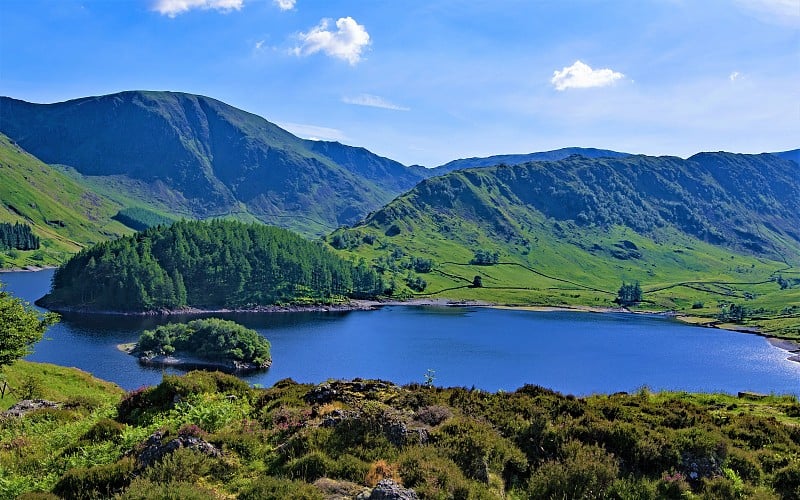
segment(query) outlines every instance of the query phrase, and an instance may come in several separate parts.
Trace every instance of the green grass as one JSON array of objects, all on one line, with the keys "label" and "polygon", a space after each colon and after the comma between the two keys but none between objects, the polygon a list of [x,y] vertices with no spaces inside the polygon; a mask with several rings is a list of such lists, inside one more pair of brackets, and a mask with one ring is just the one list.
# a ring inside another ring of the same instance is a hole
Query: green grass
[{"label": "green grass", "polygon": [[63,402],[78,397],[90,396],[103,403],[116,403],[125,392],[115,384],[98,379],[86,372],[75,368],[68,368],[46,363],[38,363],[19,360],[4,368],[0,375],[4,377],[11,390],[6,392],[6,396],[0,400],[0,410],[5,410],[20,400],[26,384],[32,383],[36,388],[34,395],[40,398]]},{"label": "green grass", "polygon": [[121,207],[95,193],[23,151],[10,142],[8,138],[0,134],[0,222],[23,222],[29,224],[41,241],[41,248],[37,250],[0,252],[0,268],[51,265],[59,264],[83,247],[130,233],[131,229],[111,219]]},{"label": "green grass", "polygon": [[[335,233],[350,233],[351,246],[340,251],[355,259],[363,258],[387,269],[383,276],[400,284],[400,297],[439,297],[457,300],[474,300],[506,305],[532,306],[618,307],[614,300],[622,282],[640,281],[645,299],[634,310],[671,311],[683,314],[715,318],[723,305],[731,302],[743,305],[749,311],[746,326],[759,326],[765,333],[782,338],[800,339],[800,311],[787,312],[787,308],[800,303],[800,281],[782,291],[775,278],[779,275],[789,278],[793,276],[786,263],[738,253],[722,247],[712,245],[670,229],[661,229],[652,237],[643,236],[628,228],[617,226],[606,229],[584,228],[561,222],[561,230],[554,229],[554,223],[536,214],[520,214],[510,219],[520,221],[515,238],[504,240],[478,222],[454,217],[445,224],[430,215],[419,212],[399,223],[400,233],[394,236],[385,235],[389,225],[370,224]],[[477,249],[498,251],[500,263],[491,266],[469,265]],[[411,257],[431,258],[434,267],[430,273],[418,273],[406,268]],[[427,283],[425,290],[418,293],[402,286],[409,275],[423,278]],[[637,254],[624,259],[613,256],[624,243],[635,246]],[[469,286],[477,274],[483,279],[481,289]],[[364,236],[375,239],[371,245],[364,241]]]}]

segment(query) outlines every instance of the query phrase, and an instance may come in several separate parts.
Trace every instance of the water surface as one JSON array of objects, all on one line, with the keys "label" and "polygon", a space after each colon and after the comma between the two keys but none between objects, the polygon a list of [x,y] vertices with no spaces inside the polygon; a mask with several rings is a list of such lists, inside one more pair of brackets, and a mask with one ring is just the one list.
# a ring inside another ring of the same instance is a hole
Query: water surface
[{"label": "water surface", "polygon": [[[618,313],[538,312],[468,307],[462,308],[393,306],[374,311],[327,313],[234,314],[216,315],[237,321],[260,332],[272,342],[273,365],[268,371],[244,377],[251,383],[268,386],[285,377],[302,382],[319,382],[331,378],[380,378],[400,383],[423,382],[428,369],[434,370],[436,385],[475,387],[487,390],[513,390],[529,382],[576,395],[634,390],[642,388],[734,393],[741,390],[800,395],[800,363],[787,361],[788,353],[769,344],[764,338],[753,335],[689,326],[664,317]],[[47,339],[37,344],[29,360],[78,367],[130,389],[160,381],[162,370],[139,366],[135,358],[116,350],[117,344],[136,341],[142,330],[182,318],[130,317],[69,314],[46,333]],[[52,270],[33,273],[8,273],[0,275],[9,291],[31,302],[48,291]]]}]

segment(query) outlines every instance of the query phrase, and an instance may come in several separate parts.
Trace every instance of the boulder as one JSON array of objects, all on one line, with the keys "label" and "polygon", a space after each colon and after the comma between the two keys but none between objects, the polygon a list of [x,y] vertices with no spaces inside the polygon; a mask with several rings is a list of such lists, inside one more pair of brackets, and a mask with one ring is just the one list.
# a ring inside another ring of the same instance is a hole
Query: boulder
[{"label": "boulder", "polygon": [[22,400],[12,406],[6,411],[1,414],[3,418],[14,417],[21,417],[30,412],[33,411],[45,408],[59,408],[60,404],[55,402],[39,399],[34,399],[32,400]]},{"label": "boulder", "polygon": [[212,457],[217,457],[221,456],[221,451],[213,445],[198,437],[180,435],[169,440],[165,439],[164,432],[160,431],[156,431],[147,440],[137,458],[137,465],[141,468],[146,468],[151,466],[158,462],[165,456],[181,448],[187,448]]},{"label": "boulder", "polygon": [[364,500],[419,500],[419,497],[413,489],[405,488],[394,481],[390,479],[382,479],[373,489],[368,496],[360,495],[357,498]]}]

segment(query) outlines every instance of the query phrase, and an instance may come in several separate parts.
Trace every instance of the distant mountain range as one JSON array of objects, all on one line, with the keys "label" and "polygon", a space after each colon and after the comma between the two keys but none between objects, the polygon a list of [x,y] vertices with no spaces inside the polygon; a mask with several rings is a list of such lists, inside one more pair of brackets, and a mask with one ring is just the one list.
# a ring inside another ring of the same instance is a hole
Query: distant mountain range
[{"label": "distant mountain range", "polygon": [[250,216],[265,222],[296,229],[306,234],[321,234],[343,224],[353,223],[426,177],[428,172],[421,168],[410,168],[362,149],[339,144],[303,140],[260,117],[203,96],[169,92],[137,92],[78,99],[56,104],[34,104],[5,97],[0,99],[0,130],[23,148],[47,163],[66,165],[95,182],[142,201],[157,202],[174,213],[199,218],[233,215]]},{"label": "distant mountain range", "polygon": [[577,155],[589,158],[622,158],[631,155],[627,153],[623,153],[609,150],[590,148],[569,147],[550,151],[525,154],[517,154],[497,155],[486,157],[477,157],[454,160],[433,169],[437,174],[477,167],[488,167],[502,164],[513,165],[535,161],[557,161],[573,155]]},{"label": "distant mountain range", "polygon": [[[8,167],[26,165],[27,174],[6,172],[2,195],[8,220],[34,220],[29,206],[47,206],[47,196],[66,205],[62,213],[81,214],[82,222],[71,222],[69,231],[46,222],[49,216],[40,216],[37,223],[49,231],[74,232],[72,248],[127,231],[110,217],[130,223],[132,213],[141,219],[233,217],[291,228],[309,236],[319,236],[343,225],[384,223],[401,211],[487,218],[482,222],[514,233],[519,217],[501,207],[537,212],[557,220],[569,220],[582,227],[619,224],[641,231],[667,225],[707,242],[750,253],[774,255],[774,247],[797,240],[798,196],[796,162],[800,161],[800,149],[767,155],[699,154],[687,160],[667,157],[656,158],[594,148],[566,148],[545,152],[459,159],[435,168],[409,167],[361,148],[333,142],[303,140],[264,119],[208,97],[182,93],[133,91],[50,104],[35,104],[0,96],[0,132],[9,137],[0,142]],[[62,199],[50,185],[54,182],[77,194]],[[472,204],[457,201],[469,194]],[[81,226],[89,233],[74,233]]]}]

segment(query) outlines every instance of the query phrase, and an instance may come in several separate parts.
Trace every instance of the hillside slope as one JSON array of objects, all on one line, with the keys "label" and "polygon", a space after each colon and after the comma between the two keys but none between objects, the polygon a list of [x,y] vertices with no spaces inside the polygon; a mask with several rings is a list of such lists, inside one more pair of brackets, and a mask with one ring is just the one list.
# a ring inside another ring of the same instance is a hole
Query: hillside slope
[{"label": "hillside slope", "polygon": [[[621,282],[641,281],[649,306],[711,314],[733,300],[777,314],[798,314],[791,307],[800,303],[800,215],[800,182],[793,163],[768,155],[739,155],[724,153],[702,153],[687,160],[638,156],[621,159],[590,159],[574,156],[560,161],[471,169],[428,179],[349,230],[336,231],[327,240],[336,248],[369,259],[395,282],[397,292],[520,304],[571,304],[613,306]],[[478,288],[474,276],[482,277]]]},{"label": "hillside slope", "polygon": [[13,143],[5,136],[0,134],[0,207],[0,222],[25,223],[31,226],[34,233],[41,239],[42,247],[39,251],[17,251],[4,253],[2,267],[20,267],[30,265],[52,264],[64,261],[71,254],[78,251],[82,247],[130,233],[130,229],[111,219],[121,207],[100,196],[29,154]]},{"label": "hillside slope", "polygon": [[91,176],[101,190],[103,185],[141,201],[152,201],[168,208],[175,214],[199,218],[247,214],[265,222],[296,229],[308,234],[317,234],[357,220],[415,184],[423,176],[418,169],[409,169],[359,148],[303,140],[260,117],[207,97],[181,93],[132,91],[103,96],[83,98],[55,104],[35,104],[5,97],[0,99],[0,130],[47,163],[68,165],[84,176]]}]

